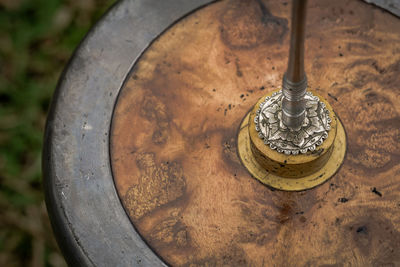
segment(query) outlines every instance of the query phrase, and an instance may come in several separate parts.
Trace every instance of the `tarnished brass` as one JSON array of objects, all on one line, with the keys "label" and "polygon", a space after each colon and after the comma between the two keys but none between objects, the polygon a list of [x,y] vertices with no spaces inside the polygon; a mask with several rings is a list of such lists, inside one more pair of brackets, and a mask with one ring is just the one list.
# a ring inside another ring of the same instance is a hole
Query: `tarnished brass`
[{"label": "tarnished brass", "polygon": [[265,96],[263,96],[255,106],[253,110],[245,117],[241,125],[238,137],[238,152],[242,162],[247,169],[256,179],[269,186],[278,189],[288,191],[298,191],[312,188],[324,182],[334,175],[343,162],[346,150],[346,136],[342,124],[337,118],[328,102],[324,101],[331,115],[332,121],[328,139],[315,151],[297,155],[286,155],[278,152],[270,148],[259,138],[255,128],[254,117],[258,106]]}]

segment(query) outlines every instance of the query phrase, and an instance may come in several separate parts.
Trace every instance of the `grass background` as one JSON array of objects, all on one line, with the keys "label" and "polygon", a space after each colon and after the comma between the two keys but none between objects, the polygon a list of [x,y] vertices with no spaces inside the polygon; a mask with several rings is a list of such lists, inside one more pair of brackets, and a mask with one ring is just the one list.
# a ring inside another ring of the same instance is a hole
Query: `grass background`
[{"label": "grass background", "polygon": [[55,242],[47,215],[42,192],[41,154],[44,127],[49,104],[59,76],[73,51],[90,28],[111,5],[114,0],[0,0],[0,266],[67,266]]}]

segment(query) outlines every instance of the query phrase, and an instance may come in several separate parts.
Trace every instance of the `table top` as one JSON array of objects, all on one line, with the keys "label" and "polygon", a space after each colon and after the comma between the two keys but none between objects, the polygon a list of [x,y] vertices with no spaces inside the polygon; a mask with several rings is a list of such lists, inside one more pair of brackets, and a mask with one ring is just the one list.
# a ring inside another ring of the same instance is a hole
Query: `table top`
[{"label": "table top", "polygon": [[88,266],[153,266],[262,265],[274,263],[278,265],[303,264],[398,264],[400,260],[400,201],[400,131],[400,76],[399,18],[361,1],[321,1],[310,3],[307,22],[306,49],[306,68],[311,88],[329,100],[347,132],[348,150],[345,161],[339,172],[326,183],[309,191],[288,193],[269,189],[250,176],[238,158],[235,144],[241,120],[261,96],[280,87],[288,49],[288,24],[290,5],[285,1],[244,1],[147,0],[143,1],[122,1],[116,4],[91,31],[77,50],[60,80],[48,119],[43,161],[44,165],[46,201],[54,230],[62,251],[71,265]]}]

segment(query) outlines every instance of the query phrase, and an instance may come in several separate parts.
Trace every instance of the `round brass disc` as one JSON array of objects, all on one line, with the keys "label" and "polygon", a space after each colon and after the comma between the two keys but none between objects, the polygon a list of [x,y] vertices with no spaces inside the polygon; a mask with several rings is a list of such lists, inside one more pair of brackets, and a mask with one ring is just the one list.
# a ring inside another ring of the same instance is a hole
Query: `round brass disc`
[{"label": "round brass disc", "polygon": [[110,140],[111,165],[118,194],[134,226],[153,250],[167,263],[174,266],[395,266],[400,264],[400,99],[399,95],[400,75],[400,19],[360,1],[310,1],[307,20],[306,67],[310,88],[329,101],[346,129],[348,149],[343,165],[330,181],[310,190],[299,192],[286,192],[271,189],[252,177],[240,160],[237,149],[237,138],[242,120],[262,95],[279,87],[286,67],[288,48],[288,19],[290,15],[290,5],[288,1],[228,0],[214,3],[189,15],[171,27],[150,46],[138,61],[120,94],[114,111]]},{"label": "round brass disc", "polygon": [[[333,176],[340,167],[344,159],[346,151],[346,135],[343,126],[339,120],[337,122],[337,132],[335,132],[335,137],[330,151],[324,154],[327,158],[321,164],[323,166],[311,166],[311,168],[316,168],[315,170],[311,170],[310,173],[304,176],[300,173],[302,168],[306,169],[310,167],[310,164],[302,164],[297,172],[299,177],[300,178],[291,177],[293,178],[284,177],[270,171],[275,166],[270,166],[266,169],[259,163],[255,157],[251,147],[251,143],[248,128],[250,114],[248,114],[242,122],[238,136],[238,152],[243,164],[254,177],[263,183],[273,188],[288,191],[299,191],[312,188],[323,183]],[[279,168],[286,168],[283,164]],[[313,157],[311,154],[307,157]]]},{"label": "round brass disc", "polygon": [[329,103],[322,97],[313,91],[312,93],[316,96],[326,105],[326,107],[330,114],[329,115],[332,120],[330,124],[331,128],[326,139],[321,145],[317,146],[314,151],[309,151],[304,154],[301,153],[297,155],[287,155],[272,149],[267,145],[265,145],[263,140],[259,137],[254,120],[257,111],[261,102],[263,102],[266,96],[272,95],[272,91],[266,95],[260,98],[260,99],[249,114],[248,128],[253,154],[270,159],[269,161],[266,161],[258,159],[261,165],[266,169],[271,169],[271,172],[284,177],[298,178],[316,172],[324,164],[325,164],[332,150],[332,146],[336,138],[337,128],[337,117]]},{"label": "round brass disc", "polygon": [[286,155],[270,148],[259,136],[255,128],[254,118],[261,102],[263,102],[266,96],[272,95],[272,91],[260,99],[249,114],[247,114],[241,125],[238,136],[238,153],[243,164],[254,177],[263,183],[276,189],[288,191],[297,191],[309,189],[321,184],[333,176],[340,167],[344,160],[346,149],[346,135],[343,126],[337,117],[329,103],[319,95],[314,92],[325,104],[330,113],[332,121],[328,137],[316,150],[305,154],[293,155]]}]

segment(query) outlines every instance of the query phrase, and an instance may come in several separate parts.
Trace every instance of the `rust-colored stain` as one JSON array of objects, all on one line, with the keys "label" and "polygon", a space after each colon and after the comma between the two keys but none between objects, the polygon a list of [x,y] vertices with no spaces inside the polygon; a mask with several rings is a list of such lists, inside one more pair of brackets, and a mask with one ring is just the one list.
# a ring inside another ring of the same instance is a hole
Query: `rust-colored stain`
[{"label": "rust-colored stain", "polygon": [[249,175],[238,158],[236,140],[241,120],[261,96],[280,87],[287,61],[290,2],[283,1],[239,0],[226,0],[210,5],[186,17],[158,38],[144,54],[136,65],[117,102],[112,126],[111,143],[111,162],[116,186],[125,208],[136,228],[152,249],[170,265],[178,266],[400,266],[400,23],[398,18],[360,1],[310,1],[307,22],[306,66],[310,87],[329,101],[345,127],[348,137],[348,153],[342,168],[329,182],[309,191],[291,193],[271,190]]}]

